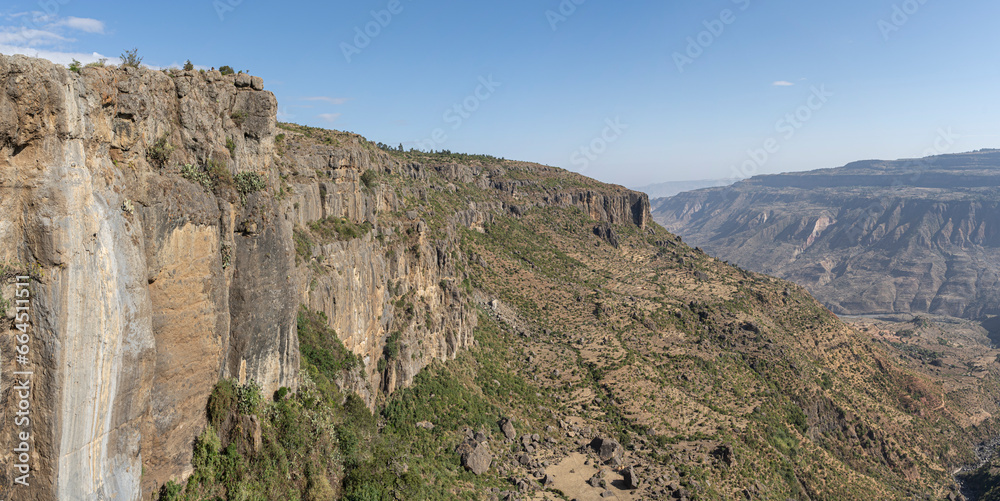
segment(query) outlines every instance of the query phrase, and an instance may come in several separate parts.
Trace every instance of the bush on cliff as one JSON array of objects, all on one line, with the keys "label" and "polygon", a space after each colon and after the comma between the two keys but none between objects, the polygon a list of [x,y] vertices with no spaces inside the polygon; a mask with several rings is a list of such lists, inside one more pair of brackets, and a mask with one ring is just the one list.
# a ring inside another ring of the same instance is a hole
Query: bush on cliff
[{"label": "bush on cliff", "polygon": [[122,66],[125,67],[140,68],[143,58],[139,56],[137,48],[134,48],[130,50],[126,50],[121,54],[120,58],[122,62]]},{"label": "bush on cliff", "polygon": [[255,172],[240,172],[235,177],[235,184],[243,203],[245,203],[247,195],[262,190],[266,188],[266,180],[262,174]]},{"label": "bush on cliff", "polygon": [[369,233],[372,229],[372,225],[366,221],[358,224],[346,218],[336,217],[331,216],[311,223],[308,225],[313,234],[327,241],[339,241],[350,240],[362,237]]}]

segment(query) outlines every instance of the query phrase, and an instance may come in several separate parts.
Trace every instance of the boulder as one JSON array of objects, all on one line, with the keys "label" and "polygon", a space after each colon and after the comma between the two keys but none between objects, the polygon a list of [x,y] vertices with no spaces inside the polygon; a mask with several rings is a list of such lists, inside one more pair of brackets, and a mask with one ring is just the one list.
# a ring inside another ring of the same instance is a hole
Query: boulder
[{"label": "boulder", "polygon": [[626,489],[638,489],[641,483],[639,478],[636,474],[632,466],[630,466],[622,470],[623,479]]},{"label": "boulder", "polygon": [[460,456],[462,466],[477,475],[481,475],[488,470],[492,462],[492,454],[486,441],[481,443],[474,440],[466,440],[457,447],[456,451]]},{"label": "boulder", "polygon": [[246,442],[249,447],[249,453],[256,454],[261,450],[262,444],[262,430],[259,418],[255,415],[242,415],[237,418],[237,426],[244,434]]},{"label": "boulder", "polygon": [[514,440],[516,437],[516,431],[510,419],[504,418],[506,419],[501,420],[500,425],[501,430],[506,438],[509,440]]},{"label": "boulder", "polygon": [[620,456],[622,452],[622,447],[616,440],[609,438],[599,438],[595,440],[596,449],[598,453],[599,457],[602,461],[607,461]]},{"label": "boulder", "polygon": [[600,473],[596,473],[598,474],[593,475],[587,482],[590,486],[596,488],[601,486],[602,484],[602,479]]},{"label": "boulder", "polygon": [[711,454],[728,467],[732,467],[736,465],[736,459],[734,449],[728,444],[720,444]]}]

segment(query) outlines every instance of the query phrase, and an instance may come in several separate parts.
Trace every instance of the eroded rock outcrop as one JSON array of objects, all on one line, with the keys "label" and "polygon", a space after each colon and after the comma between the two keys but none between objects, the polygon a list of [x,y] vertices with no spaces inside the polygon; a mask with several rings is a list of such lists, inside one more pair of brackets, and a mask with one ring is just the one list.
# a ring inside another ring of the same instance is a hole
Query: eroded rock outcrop
[{"label": "eroded rock outcrop", "polygon": [[1000,220],[997,185],[1000,180],[1000,151],[987,151],[890,162],[872,161],[855,163],[836,169],[758,177],[728,187],[706,189],[656,201],[655,218],[668,229],[717,256],[755,271],[771,274],[800,283],[835,312],[841,314],[930,313],[975,319],[996,314],[1000,303],[1000,236],[996,223]]},{"label": "eroded rock outcrop", "polygon": [[[273,165],[276,100],[269,92],[235,87],[233,78],[216,73],[167,73],[127,68],[87,68],[77,75],[43,60],[0,56],[0,106],[5,112],[0,134],[2,172],[0,200],[5,216],[0,237],[0,261],[37,269],[32,286],[32,447],[30,485],[11,488],[6,499],[136,499],[143,483],[151,485],[189,469],[191,433],[203,426],[206,395],[220,377],[254,378],[267,390],[297,385],[294,284],[287,278],[294,264],[290,246],[292,224],[279,217],[278,206],[253,194],[243,204],[232,188],[221,186],[212,192],[177,175],[181,165],[215,168],[220,179],[230,179],[242,173],[270,174]],[[268,222],[260,233],[236,234],[233,229],[247,217]],[[10,378],[4,378],[4,422],[13,422]],[[20,430],[8,426],[3,431],[8,445]],[[7,478],[13,478],[12,462],[6,456]]]},{"label": "eroded rock outcrop", "polygon": [[[0,453],[7,482],[0,486],[3,499],[134,500],[190,472],[191,442],[206,425],[205,404],[219,378],[258,382],[266,398],[282,386],[295,390],[300,381],[296,317],[301,305],[324,312],[344,345],[366,362],[361,372],[345,376],[341,385],[360,394],[370,405],[410,381],[429,362],[451,358],[471,344],[479,313],[462,268],[471,258],[460,245],[461,231],[483,231],[498,215],[517,217],[534,207],[574,206],[599,223],[647,225],[650,204],[644,195],[587,181],[564,186],[543,181],[555,168],[508,162],[495,165],[425,165],[391,156],[359,136],[276,124],[276,100],[259,78],[208,72],[86,67],[78,74],[39,59],[0,56],[0,259],[11,275],[31,274],[30,356],[22,368],[31,368],[31,428],[12,426],[19,397],[14,387],[15,309],[10,307],[1,340],[3,378],[0,387]],[[426,190],[453,192],[458,184],[483,190],[484,195],[449,208],[427,206]],[[16,433],[30,429],[30,486],[14,486]],[[14,282],[0,284],[4,299],[15,295]],[[412,182],[379,183],[381,175]]]}]

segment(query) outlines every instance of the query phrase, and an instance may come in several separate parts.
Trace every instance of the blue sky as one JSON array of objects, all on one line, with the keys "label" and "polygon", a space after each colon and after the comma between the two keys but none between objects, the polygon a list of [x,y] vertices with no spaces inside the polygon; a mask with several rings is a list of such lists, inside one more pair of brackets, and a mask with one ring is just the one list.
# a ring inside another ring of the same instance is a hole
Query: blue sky
[{"label": "blue sky", "polygon": [[60,62],[115,56],[136,46],[147,64],[163,68],[189,60],[202,67],[227,65],[264,77],[266,87],[278,96],[282,120],[355,132],[388,144],[497,155],[565,167],[605,181],[634,186],[673,180],[714,179],[836,166],[858,159],[910,157],[999,146],[1000,30],[1000,1],[843,0],[838,2],[805,2],[798,0],[687,0],[612,2],[605,0],[422,1],[378,0],[273,3],[256,0],[212,0],[161,2],[7,1],[0,9],[0,53],[33,53]]}]

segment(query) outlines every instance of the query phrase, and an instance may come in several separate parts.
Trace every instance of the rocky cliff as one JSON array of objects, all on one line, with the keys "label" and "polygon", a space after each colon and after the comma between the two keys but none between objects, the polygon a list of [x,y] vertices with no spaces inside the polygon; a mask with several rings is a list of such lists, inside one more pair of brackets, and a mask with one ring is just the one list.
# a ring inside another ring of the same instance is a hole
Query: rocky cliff
[{"label": "rocky cliff", "polygon": [[[0,493],[6,499],[131,500],[191,470],[191,443],[205,425],[205,404],[220,377],[257,382],[267,396],[283,386],[295,390],[300,380],[296,318],[301,305],[323,312],[345,346],[366,362],[355,378],[345,384],[372,405],[409,381],[430,361],[451,358],[474,341],[475,299],[462,288],[468,260],[455,235],[464,228],[481,231],[494,214],[518,214],[538,205],[577,206],[597,221],[646,227],[650,205],[645,195],[575,177],[533,164],[473,162],[432,165],[386,153],[359,136],[275,123],[276,100],[257,77],[206,72],[90,67],[74,73],[43,60],[0,56],[0,262],[5,263],[2,293],[7,320],[0,341],[2,377],[0,401],[0,456],[5,466]],[[428,201],[428,189],[447,194],[448,205]],[[30,409],[30,424],[16,422],[18,409]],[[16,302],[22,287],[31,292],[28,303]],[[22,343],[28,347],[26,359],[13,358]],[[26,462],[18,460],[20,443],[27,442]]]},{"label": "rocky cliff", "polygon": [[779,276],[804,285],[834,312],[844,314],[905,313],[930,313],[975,319],[1000,313],[1000,205],[997,201],[1000,182],[1000,152],[991,150],[913,160],[859,162],[835,169],[757,177],[726,187],[695,191],[655,201],[654,219],[692,243],[719,257],[750,269]]}]

